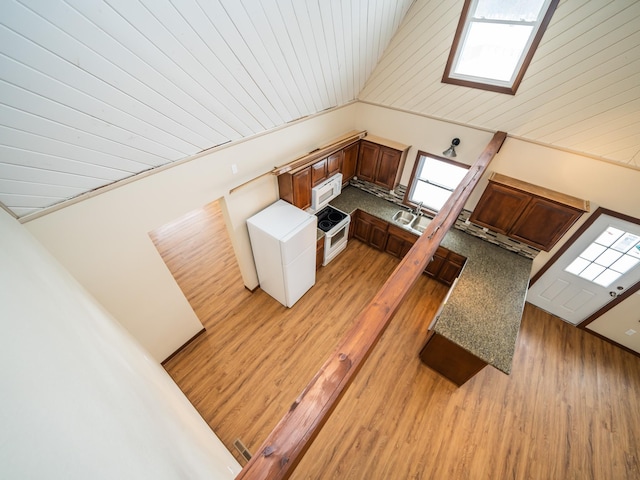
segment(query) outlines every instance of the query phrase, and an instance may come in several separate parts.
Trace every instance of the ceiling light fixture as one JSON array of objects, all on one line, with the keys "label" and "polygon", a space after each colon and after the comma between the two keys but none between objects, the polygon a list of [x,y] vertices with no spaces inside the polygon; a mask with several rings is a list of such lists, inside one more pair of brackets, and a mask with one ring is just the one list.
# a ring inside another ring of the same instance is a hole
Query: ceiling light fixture
[{"label": "ceiling light fixture", "polygon": [[454,157],[458,156],[456,154],[455,147],[459,145],[460,143],[460,139],[458,138],[454,138],[451,142],[451,146],[443,152],[443,155],[447,157]]}]

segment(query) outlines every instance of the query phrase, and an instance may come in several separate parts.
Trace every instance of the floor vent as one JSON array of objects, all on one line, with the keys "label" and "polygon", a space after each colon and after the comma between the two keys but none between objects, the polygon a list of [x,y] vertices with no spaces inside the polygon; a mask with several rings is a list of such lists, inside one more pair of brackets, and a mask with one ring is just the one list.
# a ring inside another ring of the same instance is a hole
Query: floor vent
[{"label": "floor vent", "polygon": [[249,451],[241,441],[239,438],[234,441],[234,445],[238,451],[239,451],[243,458],[247,460],[248,462],[251,458],[251,455]]}]

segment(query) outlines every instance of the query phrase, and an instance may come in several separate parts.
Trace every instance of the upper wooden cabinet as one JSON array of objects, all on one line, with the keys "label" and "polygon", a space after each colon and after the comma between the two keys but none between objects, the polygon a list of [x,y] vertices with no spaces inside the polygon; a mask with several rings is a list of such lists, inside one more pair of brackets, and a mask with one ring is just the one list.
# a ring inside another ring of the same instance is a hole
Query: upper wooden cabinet
[{"label": "upper wooden cabinet", "polygon": [[357,165],[360,142],[356,142],[356,143],[344,148],[342,152],[343,152],[341,170],[343,177],[343,184],[348,183],[356,174],[356,169]]},{"label": "upper wooden cabinet", "polygon": [[398,185],[409,147],[405,145],[378,137],[374,136],[368,136],[360,142],[358,158],[357,173],[358,178],[384,187],[392,191]]},{"label": "upper wooden cabinet", "polygon": [[326,159],[327,163],[327,177],[330,177],[340,172],[342,166],[343,156],[343,150],[341,150],[331,155]]},{"label": "upper wooden cabinet", "polygon": [[307,167],[294,173],[285,173],[278,176],[278,185],[280,198],[294,205],[303,210],[309,208],[311,204],[312,172],[312,167]]},{"label": "upper wooden cabinet", "polygon": [[316,186],[328,177],[327,159],[325,158],[315,163],[311,166],[312,186]]},{"label": "upper wooden cabinet", "polygon": [[470,217],[470,221],[478,225],[486,227],[544,251],[549,251],[585,211],[589,211],[589,202],[580,199],[495,173],[490,176],[488,185]]}]

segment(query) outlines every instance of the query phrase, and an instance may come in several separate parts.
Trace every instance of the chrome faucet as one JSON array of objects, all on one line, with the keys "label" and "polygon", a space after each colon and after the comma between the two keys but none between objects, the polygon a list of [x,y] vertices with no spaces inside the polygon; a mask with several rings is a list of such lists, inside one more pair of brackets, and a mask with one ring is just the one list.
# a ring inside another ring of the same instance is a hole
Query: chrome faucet
[{"label": "chrome faucet", "polygon": [[422,215],[422,210],[423,202],[419,202],[416,206],[414,213],[419,216]]}]

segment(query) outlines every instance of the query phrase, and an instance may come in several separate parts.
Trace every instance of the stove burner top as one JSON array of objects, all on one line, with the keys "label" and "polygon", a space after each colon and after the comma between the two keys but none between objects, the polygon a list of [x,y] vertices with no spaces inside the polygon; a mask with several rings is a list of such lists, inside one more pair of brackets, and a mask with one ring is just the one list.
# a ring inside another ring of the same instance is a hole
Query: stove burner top
[{"label": "stove burner top", "polygon": [[332,228],[348,216],[348,215],[340,211],[331,206],[327,206],[315,215],[318,217],[318,228],[325,232],[329,232]]}]

